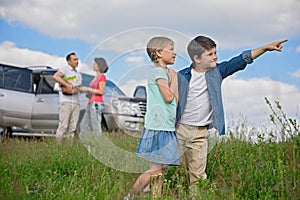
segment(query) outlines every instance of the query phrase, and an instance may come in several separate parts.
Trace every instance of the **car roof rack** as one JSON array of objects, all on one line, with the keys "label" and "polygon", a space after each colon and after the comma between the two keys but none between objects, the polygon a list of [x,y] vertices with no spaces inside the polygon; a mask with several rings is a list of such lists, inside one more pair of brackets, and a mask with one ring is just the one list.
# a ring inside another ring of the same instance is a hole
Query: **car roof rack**
[{"label": "car roof rack", "polygon": [[29,69],[38,70],[39,69],[43,70],[44,69],[53,69],[53,68],[49,66],[45,66],[41,65],[42,66],[29,66],[25,68]]}]

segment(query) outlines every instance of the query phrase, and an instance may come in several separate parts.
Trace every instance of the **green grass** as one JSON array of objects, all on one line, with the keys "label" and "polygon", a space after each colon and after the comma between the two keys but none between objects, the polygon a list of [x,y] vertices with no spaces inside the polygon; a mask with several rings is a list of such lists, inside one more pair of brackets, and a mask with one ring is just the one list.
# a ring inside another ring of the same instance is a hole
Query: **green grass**
[{"label": "green grass", "polygon": [[[104,165],[88,153],[80,141],[76,140],[72,143],[66,141],[59,143],[53,139],[27,139],[13,138],[1,141],[0,149],[1,153],[0,162],[0,199],[117,199],[121,199],[132,185],[138,175],[115,170]],[[300,165],[299,146],[292,140],[279,143],[262,142],[258,144],[250,143],[233,138],[229,140],[218,142],[209,153],[207,170],[208,180],[199,182],[198,186],[200,190],[197,199],[300,199]],[[183,199],[188,197],[185,171],[180,167],[171,167],[165,178],[163,199]],[[128,149],[133,149],[136,145],[136,139],[125,139],[129,137],[120,133],[112,135],[115,144],[127,144]],[[139,199],[151,199],[149,194]]]},{"label": "green grass", "polygon": [[131,178],[132,174],[121,173],[110,168],[104,166],[88,153],[78,139],[72,144],[67,142],[59,143],[54,140],[49,139],[43,140],[30,140],[10,139],[2,142],[1,147],[1,155],[0,174],[1,178],[0,185],[0,199],[120,199],[121,192],[125,193],[124,188],[124,181]]},{"label": "green grass", "polygon": [[[300,197],[299,183],[300,177],[299,169],[300,165],[299,147],[294,146],[293,142],[276,143],[269,143],[251,144],[239,141],[232,140],[226,143],[219,144],[216,150],[210,154],[209,162],[209,166],[215,166],[208,168],[209,177],[216,185],[220,192],[220,199],[296,199]],[[294,147],[298,149],[296,157],[293,156]]]}]

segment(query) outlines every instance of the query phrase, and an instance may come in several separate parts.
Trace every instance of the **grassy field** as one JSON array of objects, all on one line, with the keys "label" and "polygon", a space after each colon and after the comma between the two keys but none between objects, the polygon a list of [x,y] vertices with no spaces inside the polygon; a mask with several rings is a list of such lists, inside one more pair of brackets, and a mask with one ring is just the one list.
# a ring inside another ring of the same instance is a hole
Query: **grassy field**
[{"label": "grassy field", "polygon": [[[27,139],[14,138],[1,141],[0,149],[1,153],[0,162],[0,199],[99,199],[116,200],[121,199],[132,185],[138,174],[128,173],[113,169],[104,165],[88,153],[82,143],[77,139],[71,143],[67,141],[60,143],[51,138],[41,139]],[[208,180],[199,182],[200,191],[197,199],[296,199],[300,199],[300,158],[299,145],[293,140],[277,143],[263,142],[255,144],[231,138],[233,139],[218,142],[209,153],[207,172]],[[182,167],[172,167],[165,177],[164,188],[164,196],[160,199],[184,199],[189,196],[186,184],[186,174]],[[114,138],[115,142],[123,145],[129,136],[119,133],[109,136]],[[146,194],[141,199],[151,199],[150,194]],[[133,150],[137,141],[131,141]]]},{"label": "grassy field", "polygon": [[[119,154],[109,153],[113,145],[134,153],[138,139],[119,132],[115,133],[105,133],[111,143],[96,140],[107,152],[100,161],[93,156],[78,138],[58,142],[53,138],[44,138],[40,139],[34,138],[12,138],[0,140],[0,199],[6,200],[15,199],[31,199],[88,200],[117,200],[122,199],[132,185],[139,174],[126,172],[103,164],[103,160],[107,158],[106,164],[112,161],[121,159],[125,161],[121,167],[127,168],[127,164],[134,163],[131,159]],[[269,118],[275,123],[282,134],[280,142],[276,141],[272,132],[268,140],[264,140],[265,133],[259,134],[256,142],[248,142],[242,137],[236,137],[244,133],[229,132],[228,137],[217,142],[209,150],[207,170],[208,180],[198,182],[199,192],[196,199],[230,200],[251,199],[269,200],[276,199],[300,199],[300,136],[299,125],[296,120],[286,118],[285,114],[280,112],[280,108],[278,103],[279,112],[271,107],[272,113]],[[164,178],[164,193],[161,199],[171,200],[176,199],[181,200],[189,198],[187,183],[186,171],[181,167],[171,167]],[[151,199],[151,195],[148,193],[136,199]]]}]

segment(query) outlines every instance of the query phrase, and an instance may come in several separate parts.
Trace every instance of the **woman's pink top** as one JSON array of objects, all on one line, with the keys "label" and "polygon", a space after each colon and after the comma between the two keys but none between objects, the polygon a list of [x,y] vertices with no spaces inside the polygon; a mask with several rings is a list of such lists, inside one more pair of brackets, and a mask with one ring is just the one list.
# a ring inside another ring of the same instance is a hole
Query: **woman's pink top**
[{"label": "woman's pink top", "polygon": [[[101,74],[98,78],[93,80],[93,81],[90,82],[89,86],[94,89],[99,89],[99,83],[102,82],[106,82],[106,76],[103,74]],[[102,97],[102,95],[92,93],[88,103],[99,102],[103,103],[104,101]]]}]

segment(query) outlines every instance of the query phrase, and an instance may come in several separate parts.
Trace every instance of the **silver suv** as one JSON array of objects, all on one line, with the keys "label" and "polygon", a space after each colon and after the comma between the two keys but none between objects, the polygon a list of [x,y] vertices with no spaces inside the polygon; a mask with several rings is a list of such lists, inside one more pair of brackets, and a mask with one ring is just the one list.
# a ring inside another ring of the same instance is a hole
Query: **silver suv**
[{"label": "silver suv", "polygon": [[[54,91],[55,81],[52,76],[57,70],[46,66],[39,66],[23,68],[4,64],[0,64],[0,126],[2,133],[5,137],[15,135],[42,136],[54,136],[58,125],[58,93]],[[102,128],[107,131],[111,131],[119,129],[125,131],[136,133],[141,131],[146,110],[146,100],[145,96],[137,95],[140,97],[127,97],[112,81],[107,80],[106,88],[104,96],[105,108],[103,113]],[[80,94],[80,121],[84,113],[88,100],[85,94]],[[83,85],[88,86],[93,76],[82,73],[83,81]],[[146,94],[144,86],[138,86],[134,94]]]}]

